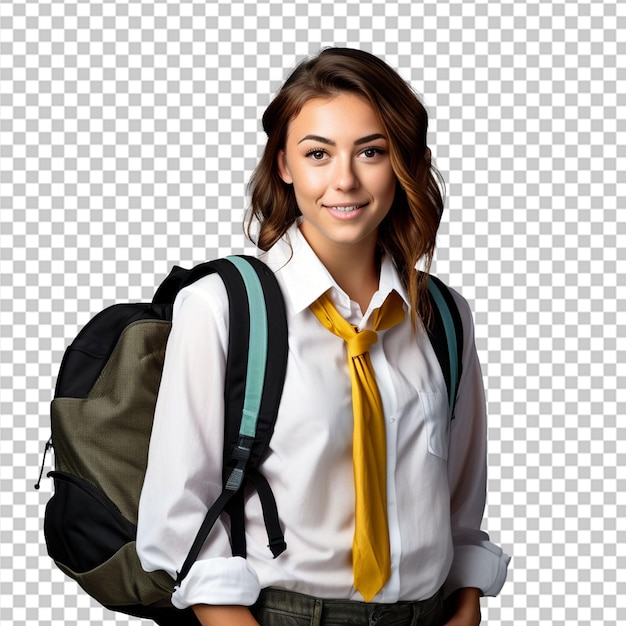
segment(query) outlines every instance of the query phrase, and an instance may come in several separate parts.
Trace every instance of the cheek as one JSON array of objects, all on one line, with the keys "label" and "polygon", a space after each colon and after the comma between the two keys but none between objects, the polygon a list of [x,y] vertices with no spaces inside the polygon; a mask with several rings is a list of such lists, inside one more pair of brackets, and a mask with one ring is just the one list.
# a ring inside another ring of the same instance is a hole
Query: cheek
[{"label": "cheek", "polygon": [[304,167],[299,167],[292,171],[294,190],[298,193],[308,195],[314,195],[322,191],[325,186],[325,179],[323,175],[322,168]]},{"label": "cheek", "polygon": [[379,171],[377,176],[371,180],[372,184],[372,190],[378,195],[392,201],[395,195],[397,183],[397,179],[392,169],[390,167],[380,172]]}]

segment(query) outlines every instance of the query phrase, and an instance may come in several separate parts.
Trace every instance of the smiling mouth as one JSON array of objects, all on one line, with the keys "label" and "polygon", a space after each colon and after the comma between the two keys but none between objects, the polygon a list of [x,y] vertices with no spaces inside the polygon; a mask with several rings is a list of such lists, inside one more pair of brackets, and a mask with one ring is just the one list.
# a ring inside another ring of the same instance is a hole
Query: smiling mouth
[{"label": "smiling mouth", "polygon": [[363,204],[359,204],[339,206],[323,205],[327,208],[335,211],[347,213],[350,212],[355,211],[362,208],[368,204],[367,202]]}]

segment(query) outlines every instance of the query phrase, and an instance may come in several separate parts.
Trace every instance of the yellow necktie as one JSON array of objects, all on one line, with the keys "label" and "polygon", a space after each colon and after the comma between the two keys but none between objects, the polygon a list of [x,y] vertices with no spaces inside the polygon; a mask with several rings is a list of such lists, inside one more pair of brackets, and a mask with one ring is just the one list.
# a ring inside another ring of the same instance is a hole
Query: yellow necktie
[{"label": "yellow necktie", "polygon": [[311,310],[326,328],[346,341],[351,380],[354,423],[353,440],[353,455],[355,490],[355,529],[353,541],[353,567],[355,587],[368,603],[380,591],[390,576],[390,550],[387,515],[386,476],[386,442],[385,425],[382,402],[368,351],[371,345],[377,341],[376,330],[384,330],[402,321],[404,314],[401,297],[393,291],[387,298],[381,308],[373,312],[373,330],[356,331],[354,327],[339,314],[329,297],[325,294],[311,305]]}]

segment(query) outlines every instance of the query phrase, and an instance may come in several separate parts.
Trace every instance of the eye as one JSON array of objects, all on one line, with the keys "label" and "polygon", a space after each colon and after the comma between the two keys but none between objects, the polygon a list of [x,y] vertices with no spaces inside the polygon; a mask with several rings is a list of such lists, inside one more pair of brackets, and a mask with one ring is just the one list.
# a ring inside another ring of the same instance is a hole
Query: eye
[{"label": "eye", "polygon": [[375,147],[371,147],[364,150],[363,150],[361,154],[368,158],[368,159],[376,157],[381,155],[384,154],[384,150],[381,148]]},{"label": "eye", "polygon": [[326,156],[326,151],[322,149],[312,149],[314,150],[309,150],[305,155],[306,157],[311,159],[315,161],[323,161]]}]

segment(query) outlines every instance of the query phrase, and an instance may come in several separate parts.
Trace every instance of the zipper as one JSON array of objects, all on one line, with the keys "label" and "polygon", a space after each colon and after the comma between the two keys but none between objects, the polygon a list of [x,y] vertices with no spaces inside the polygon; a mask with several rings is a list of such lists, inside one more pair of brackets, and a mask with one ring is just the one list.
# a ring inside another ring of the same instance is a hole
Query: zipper
[{"label": "zipper", "polygon": [[57,471],[51,471],[46,475],[49,477],[71,483],[91,496],[112,513],[122,518],[126,522],[134,525],[126,519],[120,510],[113,501],[112,501],[96,487],[87,481],[67,472]]},{"label": "zipper", "polygon": [[46,442],[44,450],[42,462],[38,480],[35,486],[35,490],[39,490],[44,471],[45,463],[46,456],[48,452],[53,446],[52,438],[51,436],[47,442]]}]

